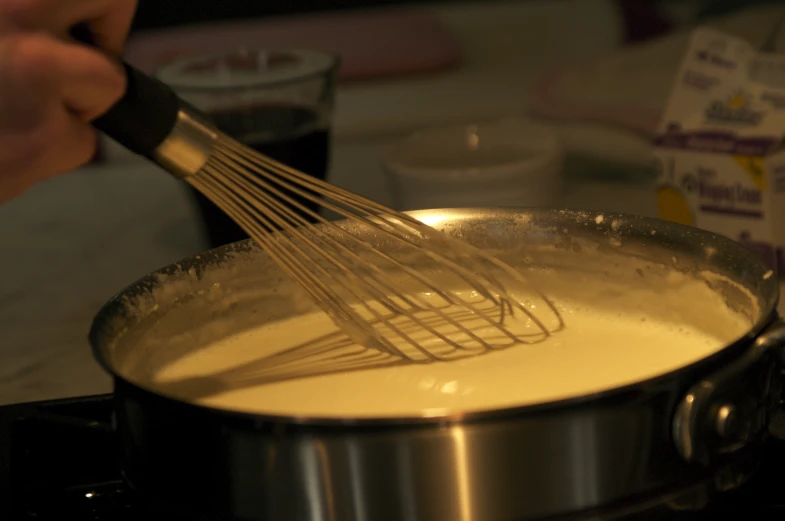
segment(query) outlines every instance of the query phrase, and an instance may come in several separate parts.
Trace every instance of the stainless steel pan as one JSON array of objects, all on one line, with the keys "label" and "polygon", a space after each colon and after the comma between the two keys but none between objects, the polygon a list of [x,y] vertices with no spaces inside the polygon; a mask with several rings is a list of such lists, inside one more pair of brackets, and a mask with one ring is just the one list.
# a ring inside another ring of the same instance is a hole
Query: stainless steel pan
[{"label": "stainless steel pan", "polygon": [[[750,331],[714,355],[651,380],[589,396],[535,406],[439,418],[324,419],[265,416],[213,409],[188,403],[150,383],[157,368],[220,337],[268,320],[308,312],[294,285],[251,243],[243,242],[182,261],[134,283],[106,304],[96,318],[89,337],[97,359],[115,379],[116,423],[127,481],[154,501],[184,507],[200,515],[271,521],[341,520],[516,521],[567,515],[595,516],[600,509],[614,505],[659,503],[667,508],[700,508],[705,494],[737,486],[752,470],[781,394],[779,353],[785,340],[785,330],[775,314],[779,285],[761,260],[733,241],[695,229],[639,217],[582,212],[511,209],[415,211],[416,216],[526,268],[551,267],[566,276],[596,277],[610,284],[657,284],[675,270],[697,278],[705,270],[725,276],[730,283],[713,285],[729,305],[750,317]],[[633,260],[653,267],[645,281],[630,267]],[[701,312],[701,302],[684,302],[685,316]],[[379,247],[390,248],[374,233],[356,228]]]}]

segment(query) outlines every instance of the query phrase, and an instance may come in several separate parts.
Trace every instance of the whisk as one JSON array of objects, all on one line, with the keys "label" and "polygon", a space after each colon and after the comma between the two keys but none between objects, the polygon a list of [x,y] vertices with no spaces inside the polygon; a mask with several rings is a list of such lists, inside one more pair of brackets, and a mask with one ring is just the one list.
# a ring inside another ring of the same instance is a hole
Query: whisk
[{"label": "whisk", "polygon": [[[521,344],[541,341],[565,326],[556,306],[520,273],[492,255],[408,216],[368,199],[296,171],[237,142],[210,124],[208,118],[179,98],[169,87],[124,63],[128,86],[122,99],[104,115],[93,122],[95,127],[133,152],[145,156],[175,176],[191,184],[235,220],[264,251],[296,282],[354,343],[407,361],[428,362],[458,358]],[[294,196],[313,202],[352,221],[340,226],[303,205]],[[390,248],[376,248],[364,240],[359,230],[368,228]],[[517,320],[515,331],[509,324]]]}]

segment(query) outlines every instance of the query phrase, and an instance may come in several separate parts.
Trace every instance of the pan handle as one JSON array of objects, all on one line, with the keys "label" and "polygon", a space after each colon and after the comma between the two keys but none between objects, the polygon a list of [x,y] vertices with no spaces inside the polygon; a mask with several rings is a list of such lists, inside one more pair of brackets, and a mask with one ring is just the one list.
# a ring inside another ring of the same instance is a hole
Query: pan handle
[{"label": "pan handle", "polygon": [[778,316],[756,340],[754,344],[742,357],[692,386],[677,405],[672,424],[672,437],[678,452],[685,461],[708,466],[722,456],[736,452],[766,435],[773,416],[779,409],[782,397],[783,380],[782,376],[783,358],[785,351],[785,322]]}]

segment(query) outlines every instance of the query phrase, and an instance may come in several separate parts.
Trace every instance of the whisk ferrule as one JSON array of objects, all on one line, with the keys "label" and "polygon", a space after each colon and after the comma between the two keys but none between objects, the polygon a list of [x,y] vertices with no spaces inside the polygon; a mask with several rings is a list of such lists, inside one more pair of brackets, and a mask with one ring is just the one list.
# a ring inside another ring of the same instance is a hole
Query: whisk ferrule
[{"label": "whisk ferrule", "polygon": [[196,110],[182,102],[174,124],[170,133],[158,146],[152,154],[152,159],[176,177],[185,178],[196,174],[201,171],[211,156],[215,142],[219,139],[219,132],[208,123]]}]

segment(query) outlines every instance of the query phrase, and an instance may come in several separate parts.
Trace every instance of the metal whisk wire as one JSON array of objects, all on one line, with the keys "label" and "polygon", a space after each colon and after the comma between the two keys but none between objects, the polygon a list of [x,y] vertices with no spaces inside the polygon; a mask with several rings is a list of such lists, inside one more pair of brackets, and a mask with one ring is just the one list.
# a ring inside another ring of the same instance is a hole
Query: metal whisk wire
[{"label": "metal whisk wire", "polygon": [[[370,200],[311,177],[251,150],[217,130],[205,117],[178,96],[168,86],[125,63],[126,91],[122,98],[92,124],[133,152],[148,158],[177,177],[186,180],[230,215],[310,296],[356,344],[410,361],[425,362],[448,359],[543,340],[565,325],[555,305],[516,271],[491,255],[412,218]],[[376,231],[392,248],[387,252],[380,251],[351,231],[352,225],[339,227],[297,201],[293,194]],[[429,272],[422,272],[399,257],[399,248],[429,260]],[[529,330],[525,333],[514,333],[507,322],[522,319]],[[552,317],[547,326],[531,300],[545,303],[542,307]],[[91,33],[73,35],[82,42],[93,44]],[[449,287],[470,287],[467,299]]]},{"label": "metal whisk wire", "polygon": [[[209,159],[198,174],[185,179],[230,214],[288,275],[298,282],[314,300],[349,336],[362,345],[413,361],[425,362],[448,359],[542,340],[564,326],[561,315],[551,301],[530,284],[522,275],[493,257],[408,216],[393,211],[380,204],[306,175],[258,153],[220,134]],[[313,202],[340,215],[373,227],[386,237],[427,257],[454,278],[470,287],[483,300],[476,302],[439,287],[440,283],[388,254],[380,251],[300,203],[292,194]],[[511,295],[494,271],[525,288],[545,303],[556,323],[551,329],[523,303]],[[481,322],[495,333],[496,342],[490,344],[486,335],[444,310],[458,305],[471,312],[470,319]],[[535,333],[515,334],[505,327],[505,320],[515,315],[519,310],[536,329]],[[425,340],[415,339],[401,323],[401,317],[416,322],[426,336]],[[409,282],[418,286],[408,291],[391,274],[404,274]],[[428,316],[437,316],[440,323],[433,325]],[[381,268],[385,264],[394,268],[393,272]],[[347,296],[356,302],[352,307],[346,300]],[[316,227],[306,216],[321,224]],[[442,305],[433,304],[434,296]]]}]

